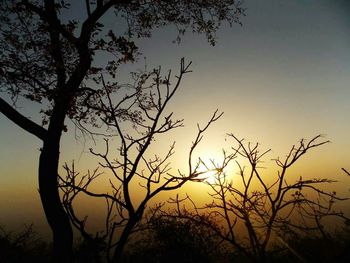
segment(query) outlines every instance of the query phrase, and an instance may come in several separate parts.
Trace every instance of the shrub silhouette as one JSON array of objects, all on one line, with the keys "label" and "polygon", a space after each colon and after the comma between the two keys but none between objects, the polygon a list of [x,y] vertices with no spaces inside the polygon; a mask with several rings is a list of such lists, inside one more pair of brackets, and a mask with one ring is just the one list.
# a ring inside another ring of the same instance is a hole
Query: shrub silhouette
[{"label": "shrub silhouette", "polygon": [[4,227],[0,227],[0,263],[11,263],[30,262],[47,263],[50,255],[49,252],[49,245],[40,238],[33,230],[32,224],[24,227],[24,229],[17,233],[14,233],[6,230]]},{"label": "shrub silhouette", "polygon": [[147,231],[147,235],[145,235],[132,245],[129,247],[123,262],[183,262],[187,263],[202,262],[222,262],[224,252],[219,245],[220,241],[212,230],[205,225],[190,220],[177,218],[178,217],[157,217],[149,222],[150,229]]},{"label": "shrub silhouette", "polygon": [[[346,226],[340,230],[342,231],[335,232],[331,235],[326,238],[319,236],[296,236],[292,239],[289,239],[288,242],[291,247],[294,251],[298,251],[301,257],[307,262],[339,262],[341,263],[350,262],[350,252],[348,248],[350,247],[350,231],[349,226]],[[289,250],[289,254],[291,254]]]},{"label": "shrub silhouette", "polygon": [[[241,263],[250,262],[250,259],[239,253],[231,247],[229,250],[210,227],[208,219],[202,218],[201,223],[186,219],[176,217],[174,213],[172,216],[157,217],[148,222],[149,229],[141,233],[138,239],[128,246],[126,252],[120,262],[127,263],[136,263],[141,262],[150,263],[177,262],[192,263],[197,262],[210,263],[237,262]],[[344,263],[350,261],[350,230],[348,226],[339,231],[331,234],[327,240],[320,236],[292,235],[288,238],[289,249],[278,243],[272,244],[272,249],[279,253],[267,253],[266,262],[272,263],[277,262],[289,263],[302,262],[316,263],[325,262],[337,262]],[[35,233],[31,225],[16,233],[7,231],[1,226],[0,231],[0,263],[6,263],[34,262],[50,263],[50,245],[44,241]],[[105,262],[93,253],[95,249],[82,238],[75,243],[75,262],[79,263],[94,262]]]}]

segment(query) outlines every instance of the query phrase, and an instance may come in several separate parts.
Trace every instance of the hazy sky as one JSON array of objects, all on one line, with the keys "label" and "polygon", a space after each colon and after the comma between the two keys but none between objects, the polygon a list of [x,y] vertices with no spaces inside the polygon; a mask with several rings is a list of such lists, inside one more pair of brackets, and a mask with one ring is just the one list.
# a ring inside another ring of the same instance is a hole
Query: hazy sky
[{"label": "hazy sky", "polygon": [[[169,109],[179,118],[185,118],[185,128],[178,130],[163,140],[167,147],[169,140],[176,140],[178,156],[185,154],[195,134],[197,122],[204,123],[217,108],[225,113],[221,120],[214,124],[207,134],[200,149],[200,154],[207,157],[216,156],[222,147],[227,147],[229,141],[225,141],[225,133],[231,133],[254,142],[260,142],[263,149],[272,148],[272,152],[267,158],[283,157],[292,145],[302,138],[309,138],[318,134],[324,134],[332,143],[313,151],[301,161],[297,176],[305,172],[315,176],[327,176],[343,182],[343,187],[350,189],[350,182],[340,171],[341,166],[350,169],[350,21],[350,2],[345,0],[245,0],[247,16],[242,19],[243,26],[224,27],[217,33],[218,43],[212,48],[205,40],[204,36],[186,34],[180,45],[172,43],[176,36],[173,28],[166,28],[154,31],[152,39],[137,40],[143,54],[137,64],[124,70],[122,74],[126,74],[128,70],[144,67],[143,55],[145,56],[148,69],[161,64],[164,70],[172,69],[177,72],[181,56],[192,62],[193,73],[186,76]],[[37,190],[37,171],[40,143],[36,138],[19,129],[2,115],[0,115],[0,224],[17,226],[24,222],[32,222],[43,226],[43,216]],[[73,130],[63,137],[61,163],[75,159],[79,168],[84,169],[87,160],[91,159],[83,142],[74,140]],[[182,158],[176,157],[175,163],[181,166]],[[36,110],[26,109],[30,113]]]}]

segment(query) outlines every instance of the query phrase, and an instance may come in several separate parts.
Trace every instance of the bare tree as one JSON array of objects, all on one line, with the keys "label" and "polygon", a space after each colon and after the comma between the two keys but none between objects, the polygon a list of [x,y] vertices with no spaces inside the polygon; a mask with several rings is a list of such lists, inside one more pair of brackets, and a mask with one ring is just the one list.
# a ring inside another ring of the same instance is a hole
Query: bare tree
[{"label": "bare tree", "polygon": [[[293,178],[288,173],[291,167],[305,154],[311,149],[329,143],[319,135],[309,141],[301,140],[299,144],[292,147],[284,160],[278,158],[274,160],[278,168],[277,175],[272,176],[262,169],[263,158],[270,150],[261,152],[258,144],[246,143],[230,133],[229,137],[237,143],[232,147],[233,153],[227,154],[224,150],[224,157],[222,162],[218,163],[212,159],[211,164],[205,164],[208,169],[216,171],[215,182],[206,182],[211,189],[210,194],[212,201],[204,207],[198,208],[188,195],[184,200],[178,198],[171,201],[177,205],[177,209],[171,213],[176,216],[200,222],[215,230],[220,237],[253,262],[266,262],[268,249],[273,235],[283,245],[288,247],[286,233],[306,233],[317,232],[327,239],[327,234],[321,221],[327,217],[333,216],[348,220],[341,211],[334,210],[334,202],[347,199],[336,196],[336,192],[324,190],[323,186],[336,182],[327,178],[321,179],[317,178],[313,179]],[[239,172],[231,177],[225,169],[234,161],[238,168]],[[183,210],[179,204],[187,200],[191,202],[193,210],[187,209]],[[210,220],[221,223],[209,224]],[[163,212],[163,216],[169,216],[169,213]]]},{"label": "bare tree", "polygon": [[[59,162],[60,143],[62,132],[67,130],[66,117],[76,121],[94,122],[94,118],[85,107],[84,103],[87,97],[99,92],[96,85],[89,85],[103,72],[115,78],[120,64],[134,61],[139,51],[132,39],[140,37],[151,37],[152,28],[174,24],[179,31],[178,40],[188,27],[194,32],[205,34],[211,44],[215,44],[215,33],[224,20],[230,24],[239,23],[239,19],[243,12],[240,1],[232,0],[210,1],[148,1],[114,0],[81,1],[85,12],[85,17],[80,13],[69,17],[66,11],[70,8],[70,1],[40,0],[3,0],[0,4],[0,92],[8,94],[0,99],[0,112],[21,128],[40,139],[43,143],[41,150],[39,164],[39,184],[41,200],[47,220],[53,232],[55,259],[60,262],[70,262],[72,254],[72,231],[68,216],[62,208],[58,192],[57,177]],[[42,117],[42,125],[37,124],[33,119],[17,111],[16,106],[20,98],[41,104],[42,108],[37,117]],[[127,27],[106,29],[100,20],[113,10],[116,18],[126,22]],[[101,65],[92,62],[97,55],[106,52],[110,59]]]},{"label": "bare tree", "polygon": [[[98,169],[80,178],[72,165],[71,169],[66,164],[67,177],[62,179],[60,186],[63,192],[63,204],[73,223],[86,238],[92,240],[92,235],[86,230],[85,221],[78,218],[73,203],[78,194],[85,194],[92,197],[105,199],[107,204],[105,229],[103,238],[107,240],[107,257],[113,252],[112,262],[117,262],[120,258],[124,247],[130,235],[139,230],[138,226],[144,214],[149,201],[162,192],[178,189],[189,181],[201,181],[200,175],[206,172],[199,169],[199,162],[193,160],[193,152],[201,140],[206,129],[222,115],[215,112],[207,124],[202,128],[198,127],[198,133],[190,148],[187,162],[189,167],[187,172],[173,171],[170,162],[175,150],[175,142],[171,145],[163,157],[157,154],[150,158],[149,148],[153,141],[165,133],[182,126],[183,120],[172,120],[173,113],[165,114],[166,107],[179,87],[184,74],[190,72],[189,67],[191,63],[186,65],[182,58],[180,71],[176,78],[176,84],[171,84],[171,70],[163,79],[160,68],[148,73],[141,72],[135,75],[135,84],[124,86],[125,90],[124,96],[118,100],[112,98],[113,87],[107,82],[101,81],[106,91],[105,96],[93,99],[90,104],[100,114],[102,122],[107,126],[110,133],[116,132],[117,136],[112,143],[105,138],[106,151],[101,153],[90,150],[93,155],[101,159],[100,168],[107,170],[113,175],[109,180],[112,192],[107,193],[96,193],[90,189],[96,178],[102,176]],[[135,202],[132,198],[137,192],[139,196]],[[118,148],[117,152],[113,152],[110,148]],[[138,183],[139,188],[130,185]]]}]

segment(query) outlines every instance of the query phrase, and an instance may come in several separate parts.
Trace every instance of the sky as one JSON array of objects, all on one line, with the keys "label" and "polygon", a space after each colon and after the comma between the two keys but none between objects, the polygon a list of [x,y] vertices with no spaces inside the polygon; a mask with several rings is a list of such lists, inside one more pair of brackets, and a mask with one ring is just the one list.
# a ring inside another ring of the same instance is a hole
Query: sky
[{"label": "sky", "polygon": [[[312,178],[317,176],[331,178],[340,182],[335,188],[347,195],[350,188],[350,181],[340,169],[344,167],[350,170],[350,87],[350,3],[345,0],[247,0],[243,3],[246,8],[246,17],[242,18],[243,26],[235,25],[231,28],[225,25],[217,32],[217,43],[214,48],[208,44],[204,36],[187,33],[179,45],[172,42],[176,37],[174,28],[168,27],[155,30],[151,39],[136,40],[142,54],[138,63],[124,68],[120,75],[126,77],[129,71],[144,67],[146,62],[148,69],[161,65],[164,72],[170,69],[177,73],[181,57],[192,62],[192,74],[186,75],[168,111],[173,111],[175,116],[184,119],[184,127],[160,139],[157,148],[161,149],[176,141],[176,154],[173,162],[174,166],[185,169],[182,157],[186,155],[196,132],[196,123],[205,124],[216,109],[224,112],[223,117],[212,125],[204,137],[197,154],[205,158],[218,158],[222,148],[229,148],[231,142],[226,133],[232,133],[248,141],[260,142],[262,149],[272,149],[266,160],[285,156],[292,145],[297,143],[302,138],[309,139],[318,134],[323,134],[331,143],[313,150],[301,160],[293,171],[297,176],[306,174]],[[18,128],[2,115],[0,115],[0,224],[13,228],[18,228],[25,223],[33,223],[41,232],[47,229],[40,203],[38,191],[37,175],[40,141]],[[61,163],[74,161],[79,168],[83,170],[98,164],[88,153],[88,148],[93,145],[92,141],[76,140],[73,128],[63,137],[61,151]],[[196,186],[185,187],[185,191],[194,191],[195,196],[203,196],[207,194]],[[23,106],[22,112],[34,118],[38,108],[33,109]],[[115,23],[111,20],[107,23]]]}]

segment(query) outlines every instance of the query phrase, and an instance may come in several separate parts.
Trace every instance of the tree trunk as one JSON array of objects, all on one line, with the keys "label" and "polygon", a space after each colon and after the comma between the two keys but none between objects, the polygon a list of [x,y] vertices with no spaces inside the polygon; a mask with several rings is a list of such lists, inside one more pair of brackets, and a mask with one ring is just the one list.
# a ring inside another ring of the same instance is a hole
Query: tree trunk
[{"label": "tree trunk", "polygon": [[53,240],[55,261],[60,263],[72,261],[72,252],[73,236],[69,218],[63,209],[59,195],[57,177],[58,173],[60,140],[62,131],[64,126],[64,121],[70,98],[63,100],[54,107],[48,130],[46,130],[22,115],[14,109],[4,100],[0,97],[0,110],[3,114],[20,127],[32,134],[36,136],[43,141],[43,147],[40,155],[39,166],[39,192],[45,215],[53,233]]},{"label": "tree trunk", "polygon": [[41,200],[46,217],[53,233],[53,244],[54,262],[64,263],[68,262],[72,262],[73,250],[73,233],[69,217],[63,208],[59,194],[58,181],[58,170],[60,150],[60,141],[64,125],[65,116],[69,103],[69,98],[68,98],[57,103],[53,109],[47,135],[43,142],[43,146],[39,162],[39,188]]},{"label": "tree trunk", "polygon": [[62,206],[58,189],[58,180],[57,176],[58,172],[59,156],[59,138],[53,136],[49,136],[44,142],[39,162],[39,188],[41,200],[46,217],[53,233],[53,239],[54,261],[57,262],[72,262],[72,254],[73,236],[72,229],[69,218]]},{"label": "tree trunk", "polygon": [[121,259],[122,253],[127,242],[128,238],[132,231],[134,227],[138,221],[137,219],[130,219],[124,229],[119,240],[118,244],[115,249],[112,260],[112,262],[116,263],[120,261]]}]

